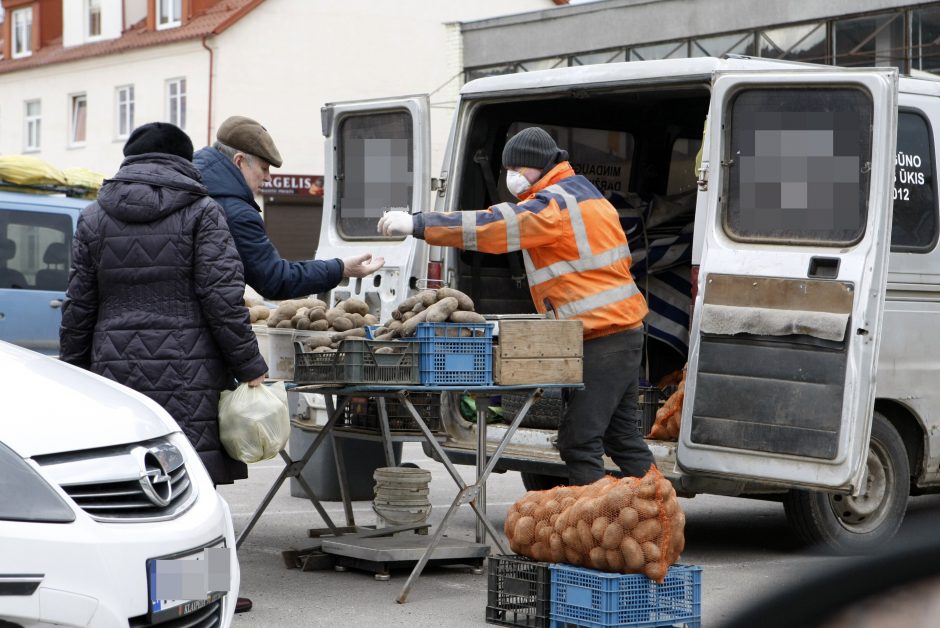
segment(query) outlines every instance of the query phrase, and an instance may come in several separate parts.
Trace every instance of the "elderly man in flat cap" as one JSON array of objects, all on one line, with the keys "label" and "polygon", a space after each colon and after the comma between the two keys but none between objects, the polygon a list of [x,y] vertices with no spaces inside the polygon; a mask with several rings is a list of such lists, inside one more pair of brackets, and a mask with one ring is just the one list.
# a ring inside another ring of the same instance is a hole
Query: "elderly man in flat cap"
[{"label": "elderly man in flat cap", "polygon": [[384,266],[384,259],[365,254],[344,259],[296,261],[289,261],[282,258],[268,237],[254,196],[270,177],[270,167],[280,167],[283,162],[271,136],[261,124],[247,117],[233,116],[224,121],[217,131],[217,140],[212,146],[201,149],[194,155],[193,162],[202,174],[203,182],[212,197],[224,208],[228,224],[243,264],[246,282],[264,297],[275,300],[299,297],[331,290],[345,277],[365,277]]}]

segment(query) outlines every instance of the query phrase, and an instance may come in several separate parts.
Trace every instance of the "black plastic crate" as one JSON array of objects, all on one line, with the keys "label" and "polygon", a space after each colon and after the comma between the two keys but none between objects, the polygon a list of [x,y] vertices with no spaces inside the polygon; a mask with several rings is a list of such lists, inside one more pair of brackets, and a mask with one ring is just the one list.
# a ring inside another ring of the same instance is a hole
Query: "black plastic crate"
[{"label": "black plastic crate", "polygon": [[537,562],[523,556],[507,555],[491,555],[488,559],[488,598],[486,612],[486,623],[507,626],[517,626],[535,628],[547,628],[550,624],[551,600],[551,573],[549,569],[549,563]]},{"label": "black plastic crate", "polygon": [[[378,402],[375,398],[356,397],[351,400],[347,407],[345,422],[346,426],[381,433],[378,412]],[[416,410],[432,432],[438,433],[442,431],[441,406],[440,393],[428,393],[426,394],[413,394],[409,397]],[[385,398],[386,410],[388,417],[390,432],[420,432],[418,425],[406,407],[397,398]]]},{"label": "black plastic crate", "polygon": [[658,387],[652,386],[640,386],[638,403],[641,435],[647,435],[651,430],[655,422],[656,414],[665,402],[666,398]]},{"label": "black plastic crate", "polygon": [[[420,349],[417,343],[407,342],[367,340],[363,338],[346,338],[336,352],[311,353],[303,351],[301,343],[295,343],[294,382],[298,384],[420,384]],[[379,352],[384,348],[391,348],[391,353]]]}]

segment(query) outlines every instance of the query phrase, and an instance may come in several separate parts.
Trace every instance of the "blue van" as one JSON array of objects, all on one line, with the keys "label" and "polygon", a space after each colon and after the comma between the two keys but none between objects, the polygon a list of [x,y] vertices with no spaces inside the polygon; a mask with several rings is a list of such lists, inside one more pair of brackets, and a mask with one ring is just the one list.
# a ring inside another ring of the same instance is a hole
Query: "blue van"
[{"label": "blue van", "polygon": [[72,238],[80,211],[92,201],[85,199],[76,199],[58,195],[47,195],[0,191],[0,339],[49,355],[58,355],[61,308],[67,286]]}]

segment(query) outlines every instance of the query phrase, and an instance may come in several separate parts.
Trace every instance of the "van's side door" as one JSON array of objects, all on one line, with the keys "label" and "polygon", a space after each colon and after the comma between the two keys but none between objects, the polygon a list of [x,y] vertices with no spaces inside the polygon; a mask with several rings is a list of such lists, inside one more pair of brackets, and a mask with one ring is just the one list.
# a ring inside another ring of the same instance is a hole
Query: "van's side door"
[{"label": "van's side door", "polygon": [[400,209],[416,212],[430,210],[430,125],[428,96],[423,95],[379,100],[327,104],[321,111],[326,153],[323,220],[317,258],[324,259],[348,256],[368,252],[385,258],[385,267],[373,276],[346,281],[333,291],[333,302],[352,296],[365,300],[379,320],[387,320],[395,306],[406,297],[413,277],[425,251],[424,243],[412,238],[379,236],[376,224],[385,209]]},{"label": "van's side door", "polygon": [[49,355],[58,355],[61,308],[68,282],[71,241],[78,215],[78,209],[26,202],[0,202],[0,339]]},{"label": "van's side door", "polygon": [[694,305],[691,346],[678,454],[679,466],[688,471],[813,488],[850,490],[859,486],[868,449],[890,237],[897,111],[897,72],[893,70],[805,70],[717,72],[713,78],[706,201],[703,242],[698,294]]}]

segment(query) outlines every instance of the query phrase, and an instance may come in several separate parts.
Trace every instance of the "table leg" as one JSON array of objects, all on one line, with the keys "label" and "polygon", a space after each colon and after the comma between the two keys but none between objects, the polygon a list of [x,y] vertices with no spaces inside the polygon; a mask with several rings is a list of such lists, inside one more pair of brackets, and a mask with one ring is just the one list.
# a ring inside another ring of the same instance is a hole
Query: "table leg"
[{"label": "table leg", "polygon": [[[334,452],[334,460],[345,517],[347,527],[356,527],[354,512],[351,501],[351,495],[342,448],[331,429],[330,436],[331,442]],[[339,405],[345,408],[348,403],[348,398],[344,398]]]},{"label": "table leg", "polygon": [[429,559],[434,547],[436,547],[443,535],[447,523],[451,516],[461,504],[461,495],[458,495],[449,508],[431,539],[426,550],[414,568],[402,589],[397,601],[400,605],[405,603],[412,587],[417,579],[421,574]]},{"label": "table leg", "polygon": [[275,481],[269,489],[246,526],[237,537],[236,548],[240,547],[263,513],[266,509],[284,481],[290,477],[298,478],[318,512],[331,530],[335,530],[335,526],[315,496],[313,492],[301,476],[301,472],[326,436],[332,433],[333,428],[345,409],[345,401],[339,408],[333,409],[331,401],[327,403],[330,410],[328,422],[310,445],[302,457],[298,460],[292,460],[284,450],[279,452],[286,464]]},{"label": "table leg", "polygon": [[391,438],[390,429],[388,420],[386,400],[385,397],[376,397],[379,421],[382,435],[387,467],[397,467],[395,459],[394,450]]},{"label": "table leg", "polygon": [[[486,543],[486,487],[485,478],[481,483],[481,479],[487,459],[486,454],[487,413],[485,400],[479,397],[475,397],[477,421],[477,437],[476,480],[476,484],[479,488],[477,496],[472,503],[475,504],[474,509],[479,515],[476,524],[476,543]],[[482,406],[480,401],[484,402]]]}]

